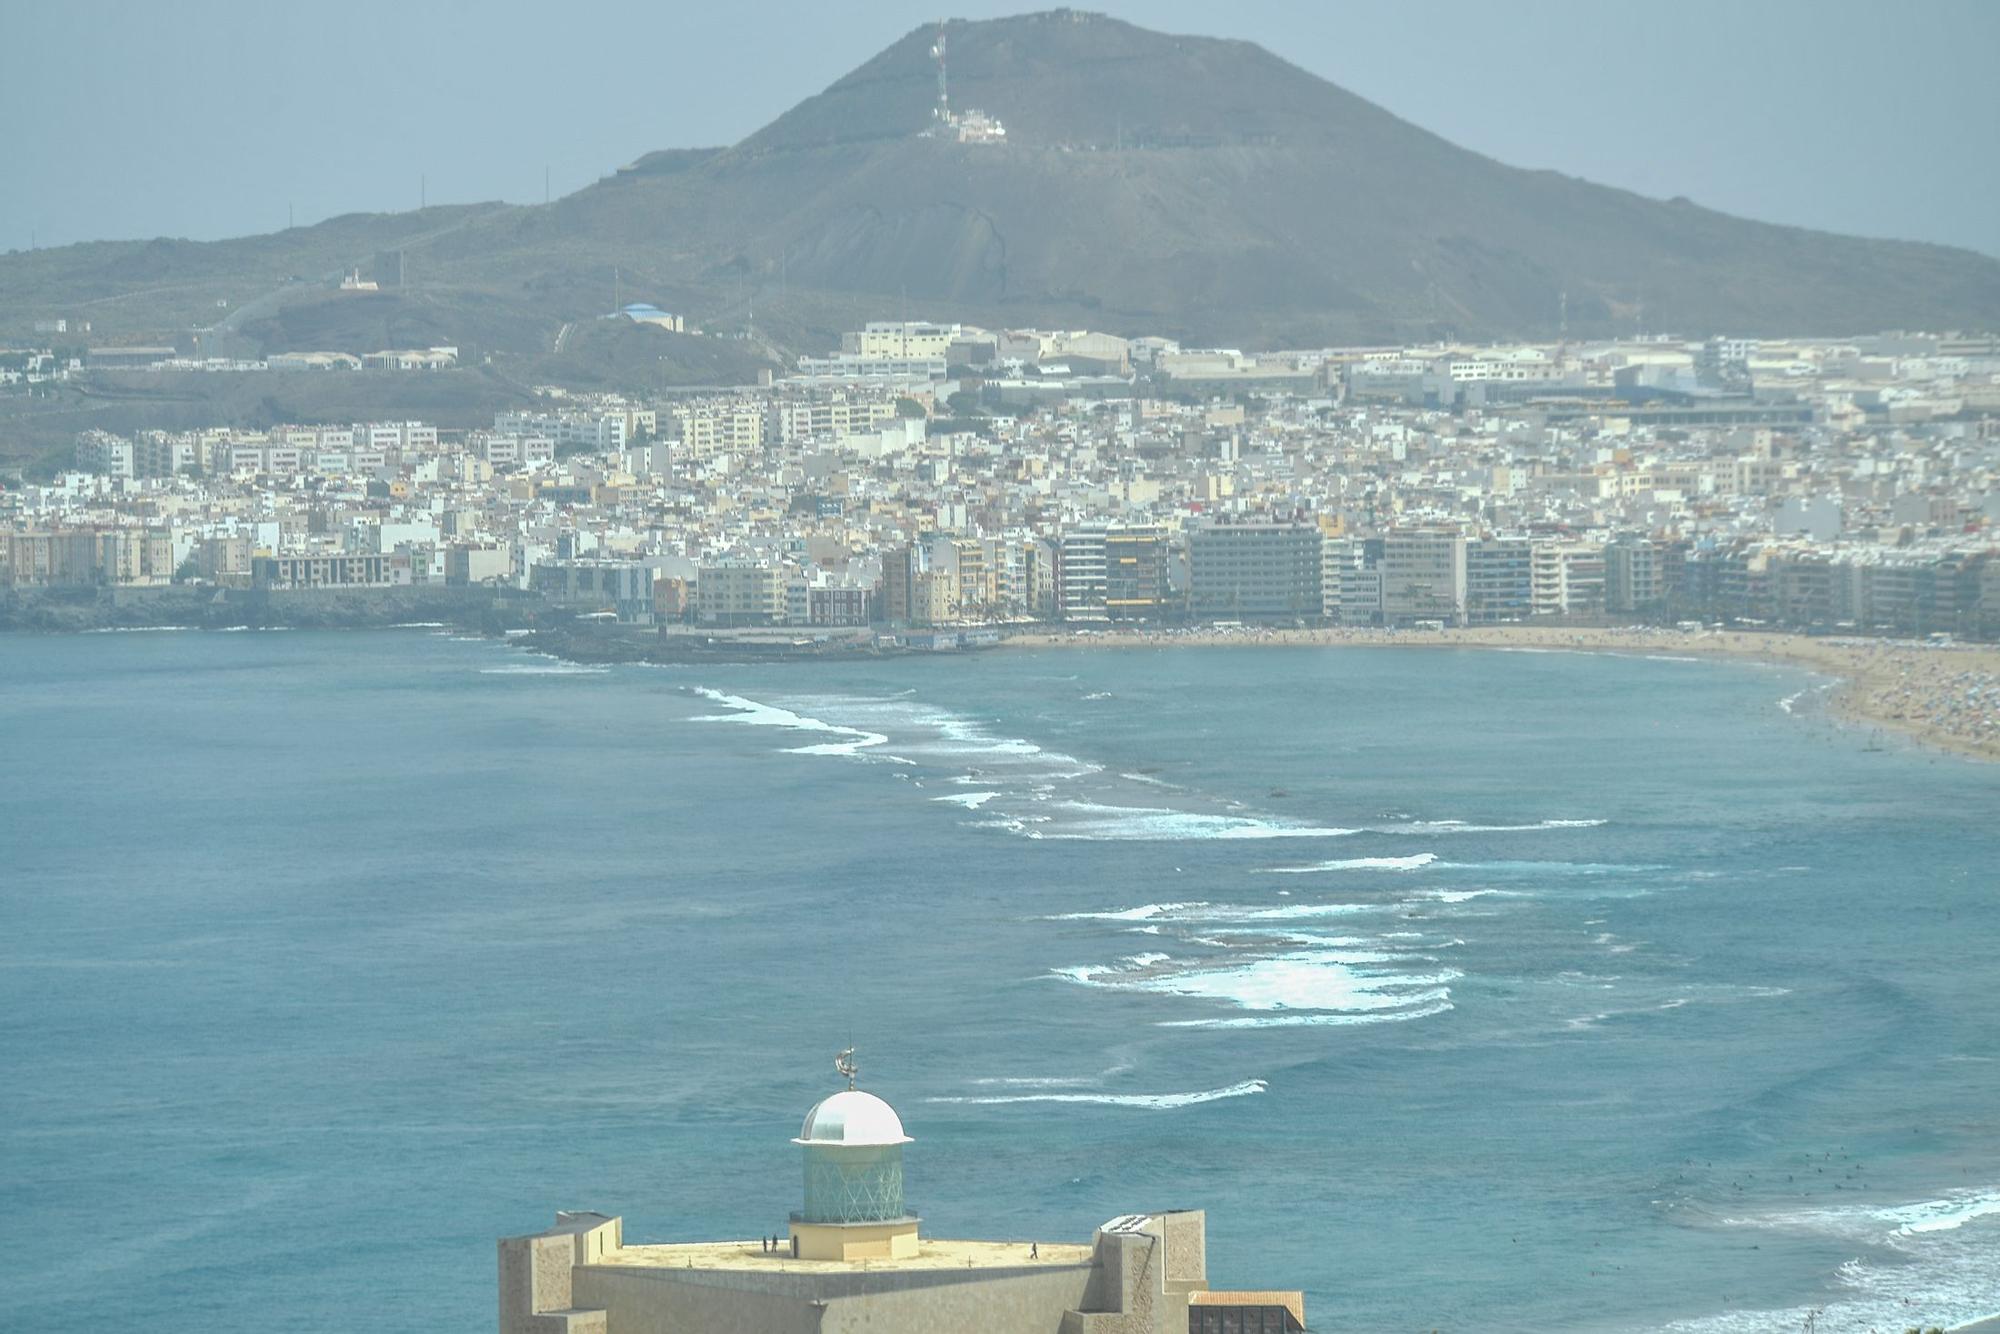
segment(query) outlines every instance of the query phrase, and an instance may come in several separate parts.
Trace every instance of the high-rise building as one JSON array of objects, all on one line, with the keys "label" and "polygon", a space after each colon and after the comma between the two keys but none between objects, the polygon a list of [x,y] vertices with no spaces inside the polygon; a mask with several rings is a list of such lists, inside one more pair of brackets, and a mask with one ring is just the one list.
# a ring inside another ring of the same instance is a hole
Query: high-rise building
[{"label": "high-rise building", "polygon": [[1169,540],[1165,529],[1157,526],[1094,526],[1065,531],[1057,550],[1057,584],[1058,612],[1066,619],[1140,619],[1159,615],[1170,609],[1168,570]]},{"label": "high-rise building", "polygon": [[1380,570],[1382,619],[1385,626],[1405,626],[1424,621],[1435,621],[1450,625],[1464,624],[1467,587],[1467,540],[1459,531],[1445,528],[1412,528],[1393,531],[1385,538]]},{"label": "high-rise building", "polygon": [[1603,547],[1591,542],[1538,542],[1533,545],[1531,557],[1532,614],[1536,616],[1593,615],[1605,611],[1605,556]]},{"label": "high-rise building", "polygon": [[1610,612],[1628,613],[1659,603],[1665,594],[1662,557],[1655,544],[1643,537],[1627,535],[1608,544],[1604,551],[1605,569],[1605,607]]},{"label": "high-rise building", "polygon": [[1527,620],[1532,610],[1532,577],[1531,542],[1525,537],[1485,537],[1468,541],[1466,548],[1466,589],[1465,622],[1470,625],[1498,624]]},{"label": "high-rise building", "polygon": [[1318,617],[1323,614],[1323,538],[1317,525],[1301,523],[1246,523],[1220,522],[1197,525],[1188,531],[1190,613],[1197,617],[1266,619]]}]

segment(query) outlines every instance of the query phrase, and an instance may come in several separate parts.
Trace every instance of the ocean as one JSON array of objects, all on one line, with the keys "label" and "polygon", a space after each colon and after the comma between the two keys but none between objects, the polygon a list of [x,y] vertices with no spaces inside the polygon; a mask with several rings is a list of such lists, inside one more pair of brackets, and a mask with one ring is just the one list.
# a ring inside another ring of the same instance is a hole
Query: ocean
[{"label": "ocean", "polygon": [[491,1329],[496,1237],[544,1228],[558,1208],[622,1213],[629,1242],[780,1232],[801,1191],[795,1133],[844,1046],[909,1128],[909,1197],[931,1235],[1080,1241],[1117,1213],[1203,1207],[1215,1287],[1303,1287],[1315,1328],[1731,1331],[1855,1331],[1962,1322],[2000,1307],[2000,770],[1831,722],[1822,680],[1753,664],[1545,652],[1226,648],[1016,651],[805,666],[578,667],[428,626],[389,632],[116,633],[0,640],[0,1072],[0,1324],[9,1329]]}]

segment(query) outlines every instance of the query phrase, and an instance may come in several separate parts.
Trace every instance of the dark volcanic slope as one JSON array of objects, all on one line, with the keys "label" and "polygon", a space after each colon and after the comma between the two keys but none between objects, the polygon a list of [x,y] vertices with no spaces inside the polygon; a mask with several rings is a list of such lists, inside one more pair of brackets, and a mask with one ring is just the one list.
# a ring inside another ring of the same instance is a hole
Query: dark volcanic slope
[{"label": "dark volcanic slope", "polygon": [[[811,337],[848,321],[908,311],[1010,323],[1055,323],[1243,342],[1317,342],[1445,333],[1492,336],[1552,332],[1563,292],[1573,331],[1831,332],[2000,325],[2000,262],[1947,247],[1856,239],[1747,222],[1681,202],[1659,202],[1550,173],[1516,170],[1460,149],[1247,43],[1159,35],[1112,19],[1066,12],[947,26],[953,104],[999,115],[1010,129],[1004,147],[921,138],[935,98],[934,29],[919,30],[732,149],[663,153],[548,208],[492,209],[458,219],[416,248],[427,281],[559,321],[606,308],[613,264],[634,292],[722,321],[755,303],[759,324]],[[13,280],[12,262],[0,262],[0,295]]]}]

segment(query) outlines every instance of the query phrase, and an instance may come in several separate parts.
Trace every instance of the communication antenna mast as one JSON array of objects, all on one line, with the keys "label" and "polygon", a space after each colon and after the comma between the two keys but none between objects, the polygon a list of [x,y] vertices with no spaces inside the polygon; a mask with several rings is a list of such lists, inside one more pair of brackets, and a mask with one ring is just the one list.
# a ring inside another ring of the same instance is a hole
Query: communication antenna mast
[{"label": "communication antenna mast", "polygon": [[944,26],[941,21],[931,53],[937,64],[938,97],[935,112],[936,119],[943,123],[950,123],[950,114],[948,94],[947,37]]}]

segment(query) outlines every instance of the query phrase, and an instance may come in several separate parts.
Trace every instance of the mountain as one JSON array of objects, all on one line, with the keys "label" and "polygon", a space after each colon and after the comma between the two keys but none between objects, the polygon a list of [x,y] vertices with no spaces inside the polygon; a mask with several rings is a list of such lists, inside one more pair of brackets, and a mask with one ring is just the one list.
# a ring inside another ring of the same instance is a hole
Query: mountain
[{"label": "mountain", "polygon": [[[2000,325],[2000,261],[1944,246],[1845,237],[1737,219],[1678,199],[1664,202],[1549,172],[1515,169],[1460,148],[1249,43],[1159,34],[1104,16],[1062,11],[918,30],[733,147],[657,153],[546,207],[487,205],[335,222],[236,242],[88,246],[0,258],[0,311],[57,313],[86,299],[113,328],[211,323],[216,299],[255,306],[226,332],[255,349],[376,343],[403,330],[562,373],[560,330],[630,299],[647,299],[720,329],[755,328],[794,351],[813,350],[858,320],[908,315],[1166,334],[1204,343],[1287,344],[1553,334],[1565,299],[1570,332],[1829,333]],[[329,306],[324,279],[390,249],[403,252],[408,282],[360,307]],[[946,39],[951,106],[984,111],[1006,124],[1005,143],[969,143],[933,134],[939,33]]]}]

